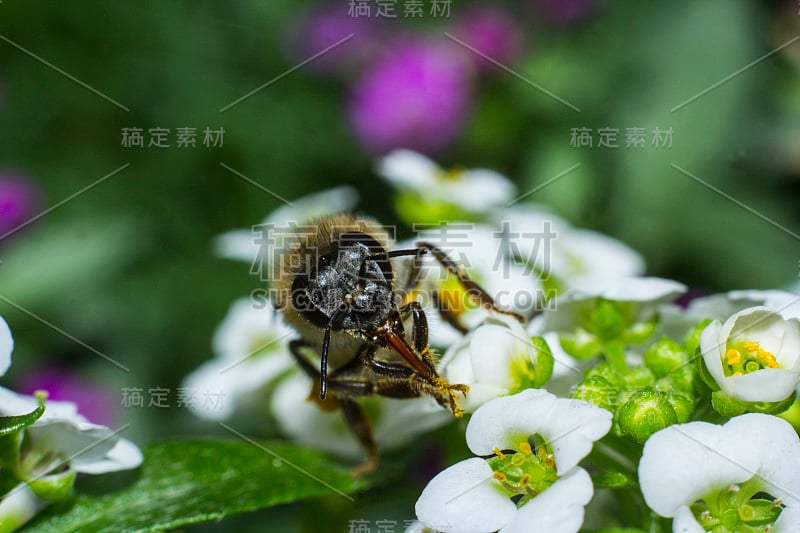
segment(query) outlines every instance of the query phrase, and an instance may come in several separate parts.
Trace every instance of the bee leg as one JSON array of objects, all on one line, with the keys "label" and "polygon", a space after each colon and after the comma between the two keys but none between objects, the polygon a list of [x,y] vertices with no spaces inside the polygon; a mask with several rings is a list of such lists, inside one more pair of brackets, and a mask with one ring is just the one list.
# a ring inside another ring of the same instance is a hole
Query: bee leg
[{"label": "bee leg", "polygon": [[386,362],[375,359],[376,348],[372,348],[361,353],[360,358],[367,367],[382,378],[377,381],[375,392],[384,396],[396,398],[408,398],[420,396],[424,394],[433,397],[441,406],[449,408],[457,418],[463,414],[463,410],[458,404],[457,392],[465,396],[469,389],[467,385],[449,383],[434,372],[431,376],[426,376],[403,364]]},{"label": "bee leg", "polygon": [[491,296],[481,287],[467,275],[462,268],[449,258],[445,252],[429,242],[419,242],[415,244],[420,248],[429,251],[442,266],[451,274],[456,276],[459,282],[473,301],[485,309],[510,316],[516,319],[523,324],[528,323],[525,318],[517,313],[498,307]]},{"label": "bee leg", "polygon": [[[361,379],[347,379],[348,373],[360,368],[360,362],[358,357],[354,358],[350,363],[332,373],[328,378],[328,384],[332,394],[324,401],[318,398],[316,388],[319,383],[319,371],[302,355],[301,350],[311,345],[301,339],[295,339],[289,343],[290,350],[301,369],[314,380],[315,386],[309,398],[317,402],[322,410],[330,411],[339,408],[348,427],[357,439],[367,455],[366,461],[351,472],[355,478],[373,471],[377,464],[377,446],[374,439],[369,421],[360,405],[350,398],[356,396],[365,396],[373,394],[374,388],[371,382]],[[368,347],[363,347],[359,353],[363,352]]]},{"label": "bee leg", "polygon": [[428,339],[428,326],[426,316],[419,302],[412,301],[400,308],[400,314],[403,319],[411,313],[412,319],[412,340],[416,351],[421,356],[425,366],[428,370],[431,377],[437,375],[435,364],[431,355]]},{"label": "bee leg", "polygon": [[340,405],[344,419],[348,427],[358,440],[361,446],[365,451],[367,456],[366,460],[360,465],[354,468],[351,472],[353,477],[359,477],[365,474],[371,473],[377,466],[377,446],[372,431],[371,425],[362,408],[358,403],[351,399],[340,399]]},{"label": "bee leg", "polygon": [[470,331],[458,320],[458,315],[449,308],[445,302],[442,302],[438,292],[433,291],[431,295],[432,300],[441,317],[452,327],[464,335]]}]

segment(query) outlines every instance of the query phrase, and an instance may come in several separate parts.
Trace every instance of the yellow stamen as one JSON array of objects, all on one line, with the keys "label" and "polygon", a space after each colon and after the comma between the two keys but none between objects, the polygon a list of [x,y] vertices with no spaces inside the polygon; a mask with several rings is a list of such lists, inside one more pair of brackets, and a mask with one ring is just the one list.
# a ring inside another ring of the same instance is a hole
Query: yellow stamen
[{"label": "yellow stamen", "polygon": [[455,167],[450,169],[444,170],[439,173],[439,177],[444,180],[451,181],[456,181],[462,178],[465,173],[465,169],[461,167]]},{"label": "yellow stamen", "polygon": [[743,345],[746,350],[750,352],[754,352],[758,351],[759,347],[759,343],[757,342],[747,342],[743,343]]},{"label": "yellow stamen", "polygon": [[743,375],[742,372],[738,371],[735,372],[731,375],[734,376],[739,376]]},{"label": "yellow stamen", "polygon": [[505,457],[505,455],[502,451],[495,447],[492,451],[499,459],[503,460]]},{"label": "yellow stamen", "polygon": [[529,443],[527,442],[523,442],[519,444],[519,448],[521,452],[528,454],[532,454],[532,449]]},{"label": "yellow stamen", "polygon": [[775,356],[769,352],[761,348],[757,348],[757,356],[761,363],[770,368],[777,368],[778,366]]},{"label": "yellow stamen", "polygon": [[547,452],[545,448],[541,447],[537,449],[537,454],[541,460],[546,460],[547,456]]},{"label": "yellow stamen", "polygon": [[741,362],[741,354],[738,350],[734,349],[729,349],[725,355],[727,365],[735,365]]},{"label": "yellow stamen", "polygon": [[507,478],[505,474],[501,472],[494,472],[493,474],[493,478],[501,482],[505,482]]},{"label": "yellow stamen", "polygon": [[529,474],[524,474],[521,479],[519,483],[521,488],[523,488],[527,486],[530,481],[531,477]]}]

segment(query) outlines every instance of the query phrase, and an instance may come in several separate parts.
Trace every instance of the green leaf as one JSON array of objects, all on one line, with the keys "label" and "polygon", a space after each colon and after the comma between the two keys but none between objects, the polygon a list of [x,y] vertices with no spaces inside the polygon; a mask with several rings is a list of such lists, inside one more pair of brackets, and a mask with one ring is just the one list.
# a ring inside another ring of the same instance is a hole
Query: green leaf
[{"label": "green leaf", "polygon": [[37,394],[37,398],[39,402],[39,406],[32,412],[24,415],[0,417],[0,437],[13,434],[31,425],[42,416],[45,410],[45,401],[46,395]]},{"label": "green leaf", "polygon": [[365,482],[353,479],[347,469],[337,465],[320,453],[282,442],[257,442],[217,440],[197,440],[193,441],[174,441],[154,444],[146,450],[144,464],[136,481],[122,490],[98,496],[79,495],[73,506],[61,514],[54,507],[23,530],[27,533],[63,533],[87,531],[102,533],[162,531],[194,523],[219,519],[225,516],[290,502],[314,496],[338,494],[343,498],[352,499],[346,495],[366,486]]}]

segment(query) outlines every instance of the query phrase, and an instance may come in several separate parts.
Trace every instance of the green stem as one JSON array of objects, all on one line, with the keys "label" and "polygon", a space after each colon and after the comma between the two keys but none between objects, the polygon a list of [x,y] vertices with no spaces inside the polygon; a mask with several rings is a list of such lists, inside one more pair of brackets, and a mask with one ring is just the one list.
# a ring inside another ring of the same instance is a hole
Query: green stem
[{"label": "green stem", "polygon": [[604,353],[608,361],[617,372],[621,375],[623,375],[627,373],[629,369],[625,359],[625,347],[622,341],[616,340],[605,342],[604,349]]}]

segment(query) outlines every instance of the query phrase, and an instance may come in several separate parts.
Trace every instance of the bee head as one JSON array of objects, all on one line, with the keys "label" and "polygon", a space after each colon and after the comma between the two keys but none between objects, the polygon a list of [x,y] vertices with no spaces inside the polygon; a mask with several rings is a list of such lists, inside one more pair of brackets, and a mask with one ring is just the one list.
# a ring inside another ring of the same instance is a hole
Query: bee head
[{"label": "bee head", "polygon": [[393,274],[387,252],[380,243],[368,234],[360,232],[347,232],[325,247],[309,253],[308,272],[296,276],[293,283],[291,303],[295,311],[317,327],[325,327],[330,323],[333,330],[373,331],[386,322],[392,307],[392,288]]}]

